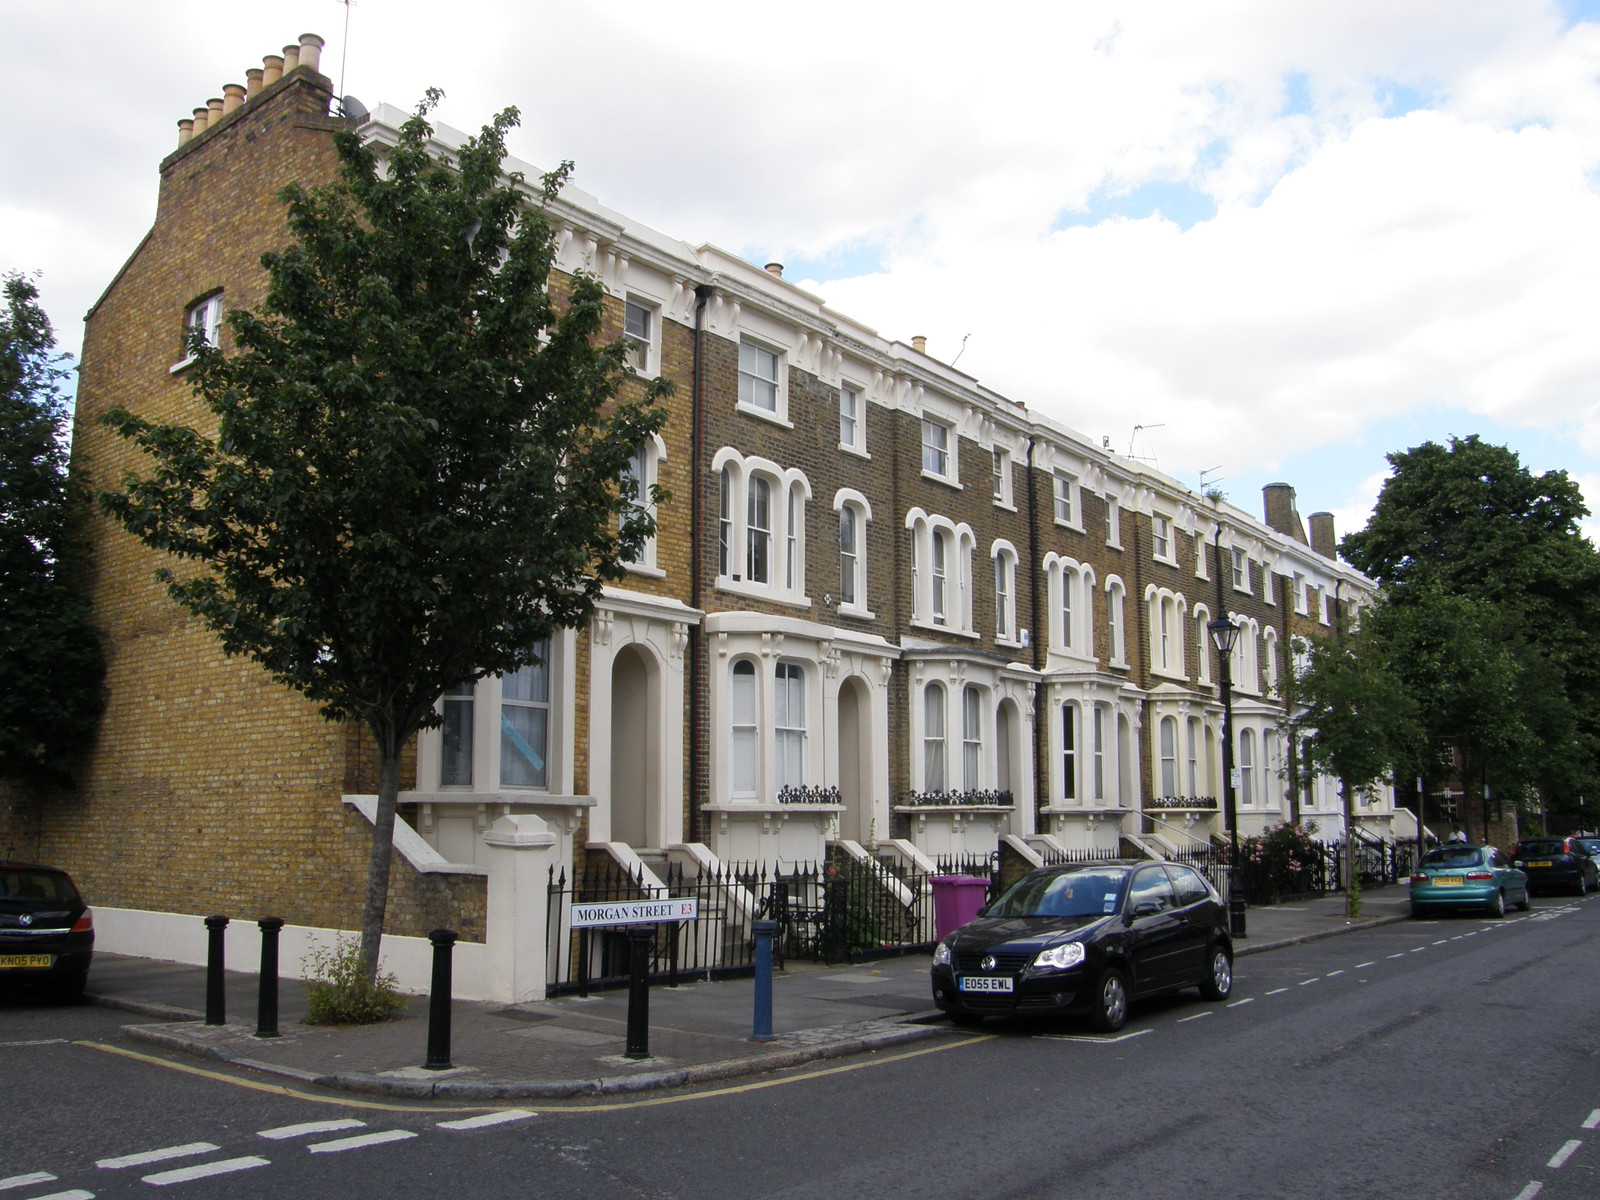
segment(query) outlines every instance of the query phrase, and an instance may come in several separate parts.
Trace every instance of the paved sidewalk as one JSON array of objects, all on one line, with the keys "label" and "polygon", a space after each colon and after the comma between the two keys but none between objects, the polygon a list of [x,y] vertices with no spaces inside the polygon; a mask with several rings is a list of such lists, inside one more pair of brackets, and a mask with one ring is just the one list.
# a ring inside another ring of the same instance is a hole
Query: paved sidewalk
[{"label": "paved sidewalk", "polygon": [[[158,1019],[124,1027],[133,1040],[248,1067],[286,1080],[361,1093],[472,1102],[625,1093],[761,1074],[824,1059],[883,1050],[948,1034],[951,1028],[932,1006],[927,976],[929,956],[917,955],[835,967],[795,963],[773,977],[773,1041],[751,1042],[754,983],[749,978],[650,989],[649,1059],[625,1059],[627,991],[611,991],[511,1005],[457,1001],[452,1004],[451,1070],[427,1070],[428,1000],[416,997],[402,1019],[376,1026],[331,1029],[304,1026],[304,987],[290,980],[280,984],[280,1038],[257,1038],[257,977],[229,972],[226,1025],[204,1025],[205,969],[104,953],[98,954],[89,980],[92,1001]],[[1342,896],[1250,910],[1238,955],[1257,953],[1404,918],[1410,909],[1404,885],[1365,893],[1362,919],[1346,920]]]}]

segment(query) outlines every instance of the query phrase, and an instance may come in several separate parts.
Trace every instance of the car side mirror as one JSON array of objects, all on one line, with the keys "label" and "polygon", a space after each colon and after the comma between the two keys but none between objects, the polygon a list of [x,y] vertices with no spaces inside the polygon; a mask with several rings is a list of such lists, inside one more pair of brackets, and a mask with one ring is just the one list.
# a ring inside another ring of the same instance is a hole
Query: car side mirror
[{"label": "car side mirror", "polygon": [[976,918],[981,918],[989,915],[989,905],[986,904],[979,907],[974,914]]}]

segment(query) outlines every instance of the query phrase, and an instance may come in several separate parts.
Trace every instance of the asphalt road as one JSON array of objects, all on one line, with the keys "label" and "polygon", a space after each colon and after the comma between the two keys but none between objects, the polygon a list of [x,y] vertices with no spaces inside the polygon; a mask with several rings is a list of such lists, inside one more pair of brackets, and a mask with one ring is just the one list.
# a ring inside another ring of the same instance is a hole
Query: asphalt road
[{"label": "asphalt road", "polygon": [[1600,896],[1583,901],[1540,899],[1533,913],[1496,922],[1475,916],[1403,923],[1239,960],[1233,999],[1209,1005],[1190,994],[1137,1006],[1123,1034],[1104,1038],[1075,1025],[1010,1025],[919,1044],[903,1053],[833,1064],[695,1094],[672,1093],[593,1106],[466,1110],[287,1092],[275,1083],[192,1062],[154,1059],[117,1038],[127,1014],[0,998],[0,1066],[8,1100],[0,1153],[0,1198],[126,1196],[560,1198],[924,1197],[935,1198],[1131,1197],[1518,1200],[1591,1200],[1600,1194],[1600,970]]}]

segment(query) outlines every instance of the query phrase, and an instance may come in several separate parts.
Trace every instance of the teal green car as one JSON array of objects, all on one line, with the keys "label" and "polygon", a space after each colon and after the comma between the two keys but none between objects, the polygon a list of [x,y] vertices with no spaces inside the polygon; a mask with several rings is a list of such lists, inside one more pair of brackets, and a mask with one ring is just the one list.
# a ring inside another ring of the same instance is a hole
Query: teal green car
[{"label": "teal green car", "polygon": [[1480,908],[1495,916],[1502,916],[1510,904],[1526,912],[1531,904],[1526,873],[1512,865],[1494,846],[1451,844],[1430,851],[1424,856],[1417,872],[1410,877],[1410,901],[1413,916],[1421,916],[1433,911],[1454,908]]}]

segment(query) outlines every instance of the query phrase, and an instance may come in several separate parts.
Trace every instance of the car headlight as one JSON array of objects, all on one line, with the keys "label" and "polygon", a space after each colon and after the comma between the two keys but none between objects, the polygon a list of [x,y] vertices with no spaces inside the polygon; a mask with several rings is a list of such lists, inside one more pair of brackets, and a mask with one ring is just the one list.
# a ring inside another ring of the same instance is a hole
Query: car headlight
[{"label": "car headlight", "polygon": [[933,965],[948,965],[952,963],[953,957],[949,940],[939,942],[934,952],[933,959]]},{"label": "car headlight", "polygon": [[1043,950],[1034,959],[1033,966],[1061,969],[1065,969],[1081,965],[1085,959],[1085,947],[1081,941],[1070,941]]}]

